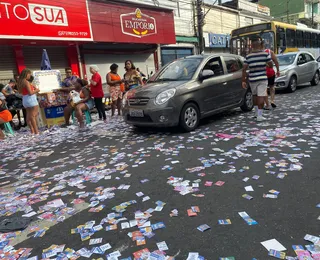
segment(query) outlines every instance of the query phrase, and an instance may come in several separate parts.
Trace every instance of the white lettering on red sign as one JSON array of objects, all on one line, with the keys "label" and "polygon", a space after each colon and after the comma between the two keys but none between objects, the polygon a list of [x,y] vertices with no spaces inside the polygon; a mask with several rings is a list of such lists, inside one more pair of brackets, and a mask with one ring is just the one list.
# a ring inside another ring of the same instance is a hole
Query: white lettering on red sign
[{"label": "white lettering on red sign", "polygon": [[140,38],[157,34],[156,23],[156,19],[151,16],[147,15],[145,15],[138,7],[135,12],[126,14],[121,14],[120,16],[121,26],[123,34],[129,35],[131,36]]},{"label": "white lettering on red sign", "polygon": [[135,22],[127,20],[126,19],[125,24],[126,28],[131,29],[137,29],[150,30],[154,30],[154,24],[145,22]]},{"label": "white lettering on red sign", "polygon": [[68,26],[68,21],[67,14],[64,8],[55,6],[43,5],[29,3],[27,7],[23,5],[19,4],[13,5],[10,3],[0,2],[0,19],[12,19],[16,18],[16,19],[24,21],[24,20],[31,19],[32,22],[36,24],[58,26]]}]

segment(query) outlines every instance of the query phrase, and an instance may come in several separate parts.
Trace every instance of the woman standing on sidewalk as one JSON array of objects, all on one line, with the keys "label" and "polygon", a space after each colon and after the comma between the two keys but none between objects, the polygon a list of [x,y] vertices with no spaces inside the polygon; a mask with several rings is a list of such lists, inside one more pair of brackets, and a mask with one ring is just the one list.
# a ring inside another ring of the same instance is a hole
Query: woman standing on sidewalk
[{"label": "woman standing on sidewalk", "polygon": [[28,69],[24,69],[21,73],[19,77],[18,84],[18,88],[19,92],[23,95],[22,101],[23,99],[23,105],[27,112],[26,119],[27,123],[30,128],[32,134],[34,134],[38,135],[39,133],[37,122],[38,120],[38,116],[39,106],[36,94],[40,92],[40,90],[35,88],[29,81],[31,77],[31,71]]},{"label": "woman standing on sidewalk", "polygon": [[100,74],[98,73],[99,69],[97,65],[91,65],[90,67],[90,71],[92,75],[92,77],[90,81],[90,86],[91,94],[94,99],[95,105],[97,109],[99,116],[99,120],[103,120],[106,121],[106,116],[105,109],[104,105],[102,101],[104,96],[104,94],[102,86],[102,80]]},{"label": "woman standing on sidewalk", "polygon": [[113,63],[110,67],[110,71],[107,75],[107,83],[110,87],[110,94],[112,102],[112,116],[114,116],[116,108],[117,108],[119,117],[121,114],[121,103],[123,95],[124,87],[121,89],[123,85],[123,81],[119,75],[118,74],[118,65]]},{"label": "woman standing on sidewalk", "polygon": [[125,63],[125,68],[126,72],[124,75],[124,77],[126,85],[126,91],[138,87],[140,84],[142,87],[143,83],[140,74],[136,69],[132,61],[131,60],[127,60]]}]

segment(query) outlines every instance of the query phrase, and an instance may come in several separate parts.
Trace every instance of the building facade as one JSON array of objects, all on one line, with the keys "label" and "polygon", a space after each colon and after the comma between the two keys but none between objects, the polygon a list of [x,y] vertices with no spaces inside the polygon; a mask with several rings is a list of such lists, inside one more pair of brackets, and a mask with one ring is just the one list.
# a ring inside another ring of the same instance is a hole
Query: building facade
[{"label": "building facade", "polygon": [[[287,23],[294,24],[301,23],[305,24],[310,27],[317,28],[315,29],[320,29],[320,5],[318,0],[292,0],[288,1],[268,0],[260,0],[259,3],[269,7],[271,12],[271,16],[273,16],[275,20],[281,21]],[[312,26],[312,19],[314,23]]]},{"label": "building facade", "polygon": [[198,39],[196,36],[196,32],[195,11],[195,5],[193,0],[130,0],[131,2],[147,4],[153,6],[164,7],[172,9],[174,13],[175,28],[176,40],[176,44],[159,45],[159,62],[162,66],[173,60],[190,55],[197,53]]},{"label": "building facade", "polygon": [[105,76],[108,72],[111,64],[116,62],[119,66],[119,73],[123,75],[124,71],[124,62],[128,59],[133,61],[143,72],[149,74],[159,68],[158,53],[158,44],[176,44],[174,25],[174,14],[171,9],[139,4],[125,1],[96,1],[76,0],[71,4],[67,2],[59,2],[59,6],[53,6],[49,0],[33,0],[31,4],[26,0],[8,0],[8,3],[0,3],[0,10],[1,23],[0,32],[0,83],[7,83],[14,75],[20,73],[26,66],[32,70],[40,70],[42,50],[46,49],[50,58],[52,69],[60,70],[63,76],[65,67],[71,67],[74,73],[84,78],[90,78],[88,67],[91,63],[98,65],[104,82],[106,81]]},{"label": "building facade", "polygon": [[229,41],[232,30],[245,26],[264,22],[269,21],[273,18],[270,17],[270,9],[264,6],[244,0],[232,0],[234,1],[225,2],[221,5],[215,5],[213,6],[207,3],[205,6],[204,12],[206,13],[205,20],[204,28],[205,48],[205,52],[210,53],[214,53],[229,52]]}]

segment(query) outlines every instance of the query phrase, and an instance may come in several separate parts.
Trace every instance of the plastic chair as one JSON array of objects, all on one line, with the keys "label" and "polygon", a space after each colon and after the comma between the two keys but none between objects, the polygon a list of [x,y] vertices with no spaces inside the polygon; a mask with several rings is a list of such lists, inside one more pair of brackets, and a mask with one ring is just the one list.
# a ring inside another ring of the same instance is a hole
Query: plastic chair
[{"label": "plastic chair", "polygon": [[[84,111],[85,118],[86,120],[86,124],[90,124],[92,121],[91,115],[89,110],[85,110],[87,111]],[[76,124],[75,111],[73,111],[72,114],[72,118],[73,124]]]},{"label": "plastic chair", "polygon": [[14,132],[9,122],[5,123],[4,124],[4,129],[7,134],[15,135],[14,134]]}]

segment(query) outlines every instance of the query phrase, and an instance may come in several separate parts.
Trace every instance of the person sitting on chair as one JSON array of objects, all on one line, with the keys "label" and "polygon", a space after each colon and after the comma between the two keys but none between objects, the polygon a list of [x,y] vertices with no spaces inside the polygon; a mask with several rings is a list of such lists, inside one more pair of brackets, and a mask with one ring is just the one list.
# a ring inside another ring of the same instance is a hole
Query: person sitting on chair
[{"label": "person sitting on chair", "polygon": [[[78,78],[74,84],[75,89],[74,91],[76,92],[70,92],[70,98],[67,106],[65,107],[64,112],[65,122],[65,126],[69,126],[70,124],[70,118],[73,112],[74,110],[75,112],[75,116],[77,119],[79,123],[80,129],[84,129],[85,128],[85,124],[83,120],[83,112],[87,110],[91,110],[94,106],[94,104],[90,91],[87,87],[88,83],[84,80]],[[74,97],[79,96],[79,97],[76,101],[76,98],[72,98],[73,95]]]},{"label": "person sitting on chair", "polygon": [[[5,97],[1,92],[0,94],[0,125],[11,121],[12,120],[12,116],[10,112],[7,108],[6,104]],[[0,127],[0,140],[4,139],[4,137],[5,137],[3,132]]]}]

